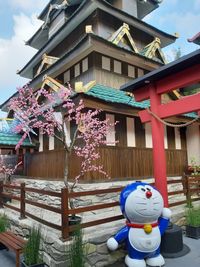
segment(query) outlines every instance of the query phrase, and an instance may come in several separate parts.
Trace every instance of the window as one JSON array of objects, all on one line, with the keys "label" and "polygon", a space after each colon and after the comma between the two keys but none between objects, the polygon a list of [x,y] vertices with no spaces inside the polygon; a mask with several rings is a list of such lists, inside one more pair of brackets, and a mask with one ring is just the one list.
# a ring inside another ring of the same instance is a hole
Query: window
[{"label": "window", "polygon": [[145,126],[145,136],[146,148],[151,148],[153,147],[152,140],[152,134],[151,125],[150,123],[146,123]]},{"label": "window", "polygon": [[39,132],[39,152],[42,152],[43,150],[43,135],[41,129]]},{"label": "window", "polygon": [[115,127],[114,122],[115,124],[115,119],[114,115],[110,114],[106,114],[106,119],[109,119],[109,123],[113,124],[108,133],[107,132],[106,140],[106,144],[111,146],[115,146]]},{"label": "window", "polygon": [[114,60],[114,72],[120,74],[122,73],[122,63],[119,61]]},{"label": "window", "polygon": [[134,147],[136,146],[135,133],[135,123],[134,118],[127,117],[126,119],[127,127],[127,146],[130,147]]},{"label": "window", "polygon": [[76,77],[80,75],[80,63],[79,63],[75,65],[75,69],[74,72],[75,70],[74,74],[75,78]]},{"label": "window", "polygon": [[138,77],[140,77],[144,75],[144,70],[143,69],[139,69],[138,67]]},{"label": "window", "polygon": [[55,143],[54,136],[49,136],[49,150],[54,150]]},{"label": "window", "polygon": [[67,70],[64,74],[64,83],[66,83],[70,81],[70,70]]},{"label": "window", "polygon": [[180,130],[177,128],[173,129],[175,130],[175,145],[176,149],[181,149],[181,139]]},{"label": "window", "polygon": [[128,65],[128,76],[134,78],[135,78],[135,67],[130,65]]},{"label": "window", "polygon": [[110,58],[102,56],[102,68],[109,71],[111,70],[111,63]]},{"label": "window", "polygon": [[82,72],[84,72],[88,70],[88,58],[85,58],[82,62]]}]

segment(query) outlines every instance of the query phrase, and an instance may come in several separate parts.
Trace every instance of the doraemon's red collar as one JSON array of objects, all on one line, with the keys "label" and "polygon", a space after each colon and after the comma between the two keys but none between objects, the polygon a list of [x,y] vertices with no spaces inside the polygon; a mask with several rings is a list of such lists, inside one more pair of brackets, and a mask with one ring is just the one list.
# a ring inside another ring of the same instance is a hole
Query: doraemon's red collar
[{"label": "doraemon's red collar", "polygon": [[150,224],[138,224],[126,222],[126,225],[129,227],[134,228],[138,228],[143,229],[146,234],[150,234],[152,232],[152,228],[156,227],[157,225],[158,227],[158,223],[157,222]]},{"label": "doraemon's red collar", "polygon": [[131,223],[127,221],[126,220],[126,224],[128,227],[135,228],[143,228],[147,225],[150,225],[152,228],[158,226],[158,225],[157,221],[156,223],[148,224],[141,224]]}]

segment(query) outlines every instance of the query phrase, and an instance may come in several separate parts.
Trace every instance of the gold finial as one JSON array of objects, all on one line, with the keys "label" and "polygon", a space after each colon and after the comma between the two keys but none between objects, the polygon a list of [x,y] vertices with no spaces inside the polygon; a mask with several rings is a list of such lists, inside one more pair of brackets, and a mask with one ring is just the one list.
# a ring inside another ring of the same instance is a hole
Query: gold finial
[{"label": "gold finial", "polygon": [[180,37],[180,34],[177,32],[175,32],[174,35],[177,39],[178,38]]}]

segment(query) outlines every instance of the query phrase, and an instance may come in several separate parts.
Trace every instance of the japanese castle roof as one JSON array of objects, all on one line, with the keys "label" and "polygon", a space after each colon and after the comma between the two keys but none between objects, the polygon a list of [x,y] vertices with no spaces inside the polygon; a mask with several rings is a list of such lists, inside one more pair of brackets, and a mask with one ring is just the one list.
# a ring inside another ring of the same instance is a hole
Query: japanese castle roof
[{"label": "japanese castle roof", "polygon": [[[12,120],[11,121],[1,120],[0,123],[0,145],[3,146],[16,146],[17,144],[20,140],[22,136],[13,132],[13,126],[16,125],[16,121]],[[23,142],[22,147],[35,147],[35,144],[31,142],[30,142],[29,138],[26,138]]]},{"label": "japanese castle roof", "polygon": [[[3,146],[16,146],[20,139],[21,139],[21,135],[19,134],[10,133],[6,133],[0,132],[0,145]],[[35,147],[35,144],[30,142],[28,138],[26,139],[25,139],[22,145],[22,147]]]},{"label": "japanese castle roof", "polygon": [[148,100],[141,102],[136,102],[134,99],[134,97],[132,97],[125,92],[121,91],[118,89],[112,88],[104,85],[98,84],[97,84],[90,89],[90,90],[85,93],[86,95],[94,97],[105,101],[108,102],[120,104],[123,104],[138,108],[142,108],[141,109],[149,107],[149,102]]},{"label": "japanese castle roof", "polygon": [[[153,37],[156,36],[160,39],[163,47],[172,43],[176,40],[177,37],[164,32],[158,29],[135,17],[130,15],[123,11],[114,7],[107,2],[103,0],[84,0],[72,15],[68,19],[60,29],[53,34],[46,42],[42,42],[41,47],[37,47],[40,49],[33,57],[18,73],[23,76],[28,78],[32,78],[31,75],[32,72],[31,69],[40,62],[41,58],[44,53],[48,53],[60,43],[66,37],[79,25],[89,16],[97,9],[104,11],[124,22],[129,24],[129,25],[137,28],[144,32],[145,32]],[[34,42],[35,44],[39,42],[38,35],[42,31],[41,27],[36,34],[29,40],[28,40],[27,44],[32,45]]]},{"label": "japanese castle roof", "polygon": [[[163,1],[161,0],[146,0],[145,3],[141,1],[142,2],[138,1],[138,10],[140,14],[140,18],[142,18],[144,17],[155,9],[158,8],[159,4]],[[45,20],[46,17],[49,9],[50,5],[56,4],[60,4],[64,1],[62,0],[50,0],[49,2],[42,11],[39,15],[38,18],[42,20]],[[67,3],[67,7],[70,6],[79,5],[85,1],[86,0],[68,0]],[[110,0],[106,1],[109,2],[109,1]],[[128,0],[131,1],[133,0]],[[101,0],[103,1],[105,0]]]},{"label": "japanese castle roof", "polygon": [[52,75],[55,70],[59,70],[65,64],[70,61],[71,58],[77,56],[77,54],[76,50],[81,49],[84,51],[88,50],[88,47],[91,47],[93,51],[99,52],[98,45],[94,45],[92,41],[95,40],[99,42],[99,43],[103,43],[109,46],[122,51],[128,53],[137,57],[144,58],[150,62],[162,65],[162,62],[157,62],[159,61],[146,57],[140,53],[136,53],[131,50],[121,46],[116,45],[109,41],[92,33],[88,33],[90,34],[85,34],[81,40],[65,54],[60,58],[53,64],[32,79],[30,86],[33,87],[37,86],[38,83],[40,83],[44,75],[47,75],[52,76]]},{"label": "japanese castle roof", "polygon": [[[99,84],[95,84],[90,90],[85,93],[85,95],[94,97],[95,98],[111,103],[116,104],[122,104],[130,106],[135,108],[144,109],[150,107],[150,101],[148,100],[143,101],[139,102],[136,102],[133,96],[131,96],[125,92],[111,87]],[[198,115],[194,112],[192,112],[182,115],[185,117],[192,118],[196,118],[197,116]]]}]

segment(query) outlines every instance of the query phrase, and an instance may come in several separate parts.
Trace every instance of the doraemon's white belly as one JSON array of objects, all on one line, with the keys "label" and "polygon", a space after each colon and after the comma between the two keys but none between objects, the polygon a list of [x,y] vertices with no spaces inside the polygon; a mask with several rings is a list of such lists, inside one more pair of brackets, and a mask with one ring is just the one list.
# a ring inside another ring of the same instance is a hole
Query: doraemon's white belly
[{"label": "doraemon's white belly", "polygon": [[161,238],[160,231],[158,227],[155,227],[151,230],[153,231],[149,234],[146,234],[144,230],[142,229],[135,228],[131,228],[129,231],[129,241],[132,246],[132,247],[141,252],[152,252],[158,249],[159,246],[161,242]]}]

